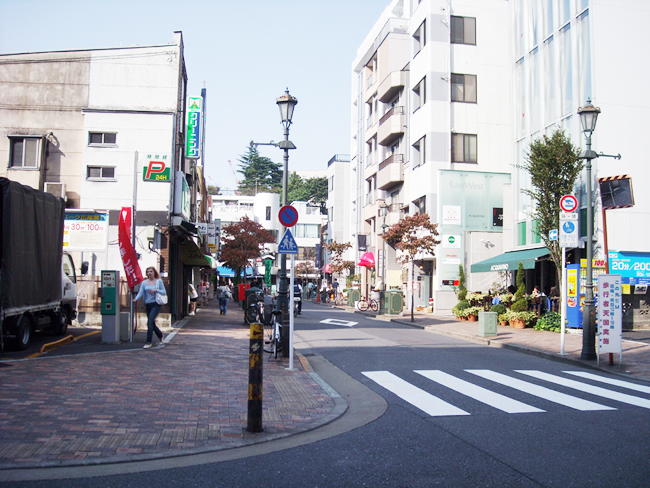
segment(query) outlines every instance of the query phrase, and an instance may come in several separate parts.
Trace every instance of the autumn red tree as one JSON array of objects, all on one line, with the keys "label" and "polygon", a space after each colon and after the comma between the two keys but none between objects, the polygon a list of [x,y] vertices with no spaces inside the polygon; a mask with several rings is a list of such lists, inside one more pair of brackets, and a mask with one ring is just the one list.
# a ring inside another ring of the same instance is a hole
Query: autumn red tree
[{"label": "autumn red tree", "polygon": [[[420,253],[434,254],[435,246],[441,242],[434,238],[439,235],[437,229],[438,225],[431,222],[428,214],[421,214],[417,213],[413,215],[405,217],[395,224],[387,229],[383,236],[384,240],[391,246],[401,251],[397,258],[398,262],[408,265],[412,264],[416,256]],[[414,297],[412,292],[411,297],[411,320],[414,321],[413,309],[414,307]],[[410,280],[413,281],[413,275]]]},{"label": "autumn red tree", "polygon": [[347,269],[346,264],[347,262],[343,260],[343,255],[346,250],[353,246],[348,242],[344,243],[338,243],[335,241],[333,241],[325,245],[330,254],[330,266],[332,274],[340,275],[343,270]]},{"label": "autumn red tree", "polygon": [[235,280],[237,283],[240,279],[241,273],[249,263],[249,260],[261,257],[261,252],[265,243],[275,243],[276,239],[273,233],[265,229],[260,225],[244,216],[239,222],[234,222],[228,225],[223,226],[221,234],[222,238],[221,254],[220,259],[225,265],[235,271]]}]

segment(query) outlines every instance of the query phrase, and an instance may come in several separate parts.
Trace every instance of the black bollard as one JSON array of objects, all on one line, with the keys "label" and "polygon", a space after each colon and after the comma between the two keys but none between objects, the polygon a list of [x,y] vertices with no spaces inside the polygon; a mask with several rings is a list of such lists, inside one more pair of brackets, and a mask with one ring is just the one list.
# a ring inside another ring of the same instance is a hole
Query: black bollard
[{"label": "black bollard", "polygon": [[263,379],[263,324],[252,322],[250,326],[249,365],[248,404],[248,418],[247,431],[254,433],[263,432],[262,421]]}]

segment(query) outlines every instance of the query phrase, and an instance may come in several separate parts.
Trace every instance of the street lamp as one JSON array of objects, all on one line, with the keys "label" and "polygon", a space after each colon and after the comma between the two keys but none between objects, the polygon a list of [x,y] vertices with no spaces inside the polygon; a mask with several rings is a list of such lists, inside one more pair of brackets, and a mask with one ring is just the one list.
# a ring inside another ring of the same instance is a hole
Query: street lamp
[{"label": "street lamp", "polygon": [[389,205],[384,201],[381,205],[380,203],[381,215],[383,216],[382,231],[382,242],[383,240],[382,249],[382,281],[383,289],[386,290],[386,246],[385,235],[386,229],[390,226],[386,224],[386,218],[389,209]]},{"label": "street lamp", "polygon": [[587,230],[586,258],[587,262],[585,292],[585,301],[583,309],[583,343],[581,355],[581,359],[592,360],[597,358],[595,347],[595,313],[593,287],[593,271],[592,267],[593,255],[593,199],[592,190],[591,161],[599,156],[591,148],[591,137],[595,128],[600,109],[592,105],[589,98],[586,106],[578,109],[583,132],[586,137],[586,149],[580,157],[586,160]]},{"label": "street lamp", "polygon": [[[278,98],[276,102],[279,107],[281,116],[281,120],[284,130],[284,140],[279,143],[278,147],[284,150],[283,167],[282,206],[287,205],[288,175],[288,169],[289,149],[296,149],[289,139],[289,128],[291,124],[295,106],[298,102],[296,98],[290,95],[287,87],[284,95]],[[290,319],[289,314],[290,308],[288,302],[288,290],[286,260],[286,254],[281,254],[281,263],[279,279],[280,280],[278,294],[278,305],[282,313],[282,319],[284,324],[288,324]],[[281,338],[284,344],[289,344],[289,327],[282,327],[284,337]],[[288,357],[289,348],[284,348],[283,353],[283,357]]]},{"label": "street lamp", "polygon": [[[287,87],[285,94],[275,100],[279,107],[281,116],[281,120],[284,130],[284,140],[277,143],[272,141],[268,143],[256,143],[251,140],[251,146],[267,145],[274,146],[284,150],[283,167],[282,206],[287,205],[288,171],[288,161],[289,157],[288,152],[291,149],[296,149],[296,147],[289,139],[289,128],[291,124],[295,106],[298,102],[296,98],[291,96]],[[279,308],[282,312],[282,324],[288,324],[290,319],[289,314],[287,275],[286,264],[286,254],[280,254],[280,265],[278,295],[277,303]],[[289,327],[283,327],[281,340],[285,344],[289,344]],[[283,348],[283,357],[289,357],[289,348]],[[284,227],[285,233],[287,228]]]}]

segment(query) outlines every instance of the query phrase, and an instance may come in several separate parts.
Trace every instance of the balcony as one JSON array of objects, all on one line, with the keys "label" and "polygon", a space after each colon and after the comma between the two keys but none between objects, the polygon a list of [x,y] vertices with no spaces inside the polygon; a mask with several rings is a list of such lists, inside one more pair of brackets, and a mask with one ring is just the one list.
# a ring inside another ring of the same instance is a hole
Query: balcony
[{"label": "balcony", "polygon": [[398,184],[403,183],[404,179],[404,154],[393,154],[380,163],[377,178],[377,187],[381,190],[386,190]]},{"label": "balcony", "polygon": [[381,117],[377,131],[377,138],[378,144],[385,146],[391,145],[394,140],[400,137],[404,134],[406,120],[404,107],[400,106],[394,106]]},{"label": "balcony", "polygon": [[406,84],[406,72],[402,71],[396,71],[387,76],[379,85],[377,93],[380,102],[386,103],[395,97]]}]

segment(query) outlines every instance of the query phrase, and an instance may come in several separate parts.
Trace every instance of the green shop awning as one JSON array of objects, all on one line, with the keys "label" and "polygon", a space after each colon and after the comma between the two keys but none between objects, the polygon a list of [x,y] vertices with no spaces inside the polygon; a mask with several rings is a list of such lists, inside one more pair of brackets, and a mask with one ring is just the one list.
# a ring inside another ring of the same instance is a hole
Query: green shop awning
[{"label": "green shop awning", "polygon": [[517,271],[520,262],[523,263],[524,269],[533,269],[538,258],[548,255],[549,251],[546,247],[507,252],[502,254],[471,265],[471,272]]}]

